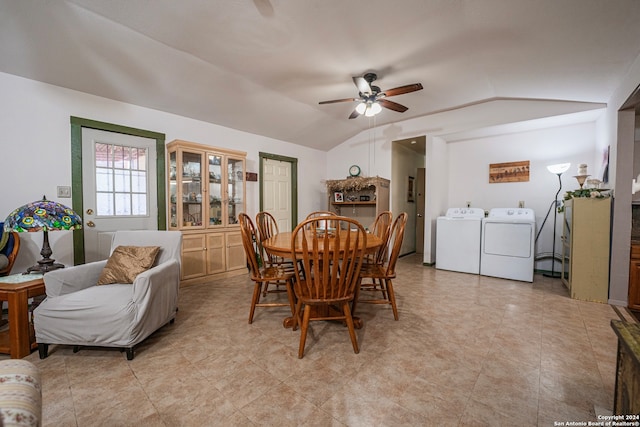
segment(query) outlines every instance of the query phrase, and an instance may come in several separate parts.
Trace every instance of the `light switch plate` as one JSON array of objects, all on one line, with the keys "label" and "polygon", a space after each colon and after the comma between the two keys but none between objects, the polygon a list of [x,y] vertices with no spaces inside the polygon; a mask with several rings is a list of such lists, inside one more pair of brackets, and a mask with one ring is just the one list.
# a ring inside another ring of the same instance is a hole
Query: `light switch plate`
[{"label": "light switch plate", "polygon": [[71,198],[71,187],[69,186],[57,186],[57,194],[58,198]]}]

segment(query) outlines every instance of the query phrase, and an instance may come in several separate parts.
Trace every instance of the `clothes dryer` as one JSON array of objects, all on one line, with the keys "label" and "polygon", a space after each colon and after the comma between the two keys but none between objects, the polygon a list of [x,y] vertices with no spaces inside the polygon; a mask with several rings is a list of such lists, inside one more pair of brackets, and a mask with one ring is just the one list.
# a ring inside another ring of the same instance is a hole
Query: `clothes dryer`
[{"label": "clothes dryer", "polygon": [[475,274],[479,274],[480,264],[481,223],[484,216],[484,210],[479,208],[449,208],[445,215],[437,218],[436,239],[436,268],[441,269]]},{"label": "clothes dryer", "polygon": [[480,274],[483,275],[529,282],[533,282],[535,251],[535,233],[536,229],[535,214],[532,209],[522,208],[493,208],[482,222],[482,236]]}]

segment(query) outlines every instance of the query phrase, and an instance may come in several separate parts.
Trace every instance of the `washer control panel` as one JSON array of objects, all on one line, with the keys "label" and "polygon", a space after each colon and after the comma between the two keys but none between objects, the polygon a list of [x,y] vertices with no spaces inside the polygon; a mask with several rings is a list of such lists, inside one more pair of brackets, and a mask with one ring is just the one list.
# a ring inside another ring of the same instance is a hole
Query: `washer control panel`
[{"label": "washer control panel", "polygon": [[445,216],[451,218],[484,218],[484,210],[480,208],[468,208],[448,208]]},{"label": "washer control panel", "polygon": [[490,210],[488,217],[491,218],[498,219],[503,218],[507,219],[535,221],[535,214],[533,209],[527,208],[494,208]]}]

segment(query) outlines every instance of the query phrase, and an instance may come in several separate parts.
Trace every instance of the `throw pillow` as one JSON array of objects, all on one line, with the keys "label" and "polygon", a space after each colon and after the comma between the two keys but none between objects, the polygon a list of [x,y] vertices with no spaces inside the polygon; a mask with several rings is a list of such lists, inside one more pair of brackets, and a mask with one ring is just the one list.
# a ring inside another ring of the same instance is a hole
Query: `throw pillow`
[{"label": "throw pillow", "polygon": [[155,246],[118,246],[113,252],[109,258],[99,278],[97,285],[117,283],[122,284],[131,284],[139,274],[151,268],[152,267],[161,247]]}]

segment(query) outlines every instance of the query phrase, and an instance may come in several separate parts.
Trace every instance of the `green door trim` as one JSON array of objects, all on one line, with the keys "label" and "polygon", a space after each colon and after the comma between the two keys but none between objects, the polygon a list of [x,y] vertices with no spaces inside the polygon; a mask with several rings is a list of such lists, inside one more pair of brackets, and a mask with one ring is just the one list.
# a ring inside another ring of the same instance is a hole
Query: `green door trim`
[{"label": "green door trim", "polygon": [[[72,186],[72,208],[82,217],[84,212],[83,199],[82,156],[82,128],[88,128],[148,138],[156,140],[156,147],[157,195],[158,216],[157,220],[158,230],[166,230],[166,197],[165,144],[166,134],[103,122],[71,116],[70,120],[71,128],[71,152]],[[74,265],[85,263],[84,246],[84,230],[73,230]]]},{"label": "green door trim", "polygon": [[292,184],[291,193],[291,223],[293,228],[299,222],[297,221],[298,215],[298,190],[297,169],[298,159],[296,158],[273,154],[269,153],[259,152],[259,211],[263,210],[263,189],[264,184],[262,179],[263,175],[263,159],[269,159],[291,163],[291,186]]}]

